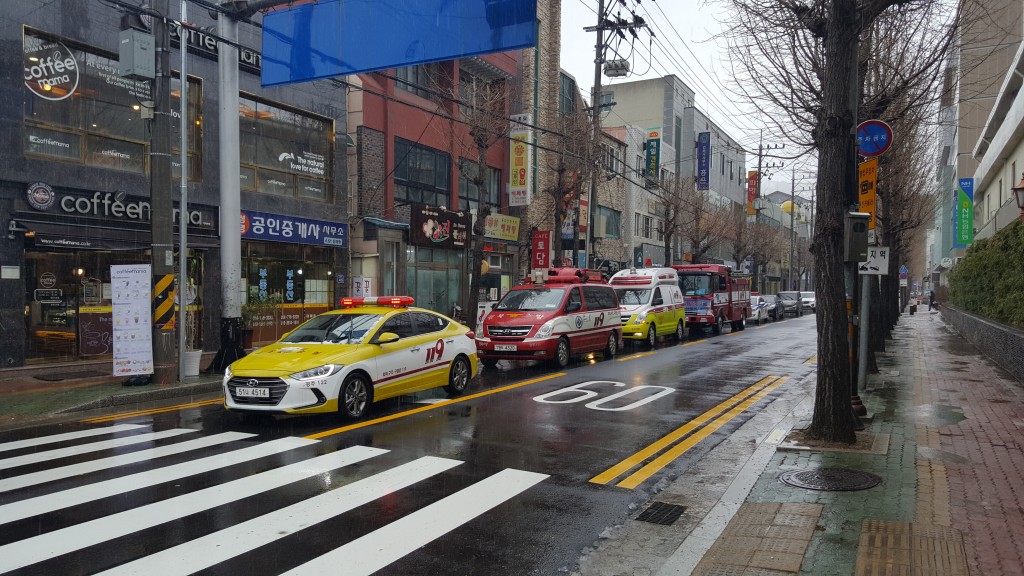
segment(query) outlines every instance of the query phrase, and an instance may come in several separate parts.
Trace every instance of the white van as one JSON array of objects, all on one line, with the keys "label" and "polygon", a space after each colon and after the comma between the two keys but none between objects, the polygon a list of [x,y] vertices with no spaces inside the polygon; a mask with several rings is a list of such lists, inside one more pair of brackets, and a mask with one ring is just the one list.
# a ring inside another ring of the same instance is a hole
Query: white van
[{"label": "white van", "polygon": [[674,335],[680,341],[686,338],[686,314],[683,295],[679,287],[678,273],[670,268],[650,268],[640,269],[633,268],[626,270],[622,270],[613,275],[609,282],[618,296],[622,325],[622,335],[624,339],[645,341],[649,347],[654,347],[659,336]]}]

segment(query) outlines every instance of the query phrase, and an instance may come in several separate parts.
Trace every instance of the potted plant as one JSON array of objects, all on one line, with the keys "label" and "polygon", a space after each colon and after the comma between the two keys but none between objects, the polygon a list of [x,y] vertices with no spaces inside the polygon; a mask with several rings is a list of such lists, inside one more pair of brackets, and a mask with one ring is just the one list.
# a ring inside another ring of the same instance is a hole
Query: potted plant
[{"label": "potted plant", "polygon": [[256,329],[261,327],[260,322],[265,318],[269,316],[276,320],[276,313],[278,309],[278,305],[283,302],[281,295],[277,294],[272,294],[262,298],[257,297],[248,299],[241,307],[241,315],[243,348],[250,349],[253,347],[254,335]]}]

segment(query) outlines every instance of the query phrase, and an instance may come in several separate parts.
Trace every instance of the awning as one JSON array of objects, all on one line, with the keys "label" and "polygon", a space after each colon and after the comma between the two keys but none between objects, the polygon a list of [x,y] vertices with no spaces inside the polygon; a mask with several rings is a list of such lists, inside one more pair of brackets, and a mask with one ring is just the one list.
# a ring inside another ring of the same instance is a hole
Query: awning
[{"label": "awning", "polygon": [[[150,231],[129,229],[82,226],[50,222],[37,222],[18,219],[13,221],[16,227],[26,230],[25,234],[37,247],[54,248],[100,250],[120,251],[125,250],[144,250],[150,248],[152,241]],[[188,247],[193,248],[210,248],[219,247],[219,239],[215,237],[189,234]],[[175,234],[175,245],[177,245],[177,234]]]}]

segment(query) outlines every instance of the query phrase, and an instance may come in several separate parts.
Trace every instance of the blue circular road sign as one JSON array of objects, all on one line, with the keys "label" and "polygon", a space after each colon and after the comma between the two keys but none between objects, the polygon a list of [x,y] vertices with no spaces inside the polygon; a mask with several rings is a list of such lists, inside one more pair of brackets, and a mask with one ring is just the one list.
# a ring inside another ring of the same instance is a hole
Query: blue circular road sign
[{"label": "blue circular road sign", "polygon": [[892,142],[893,134],[890,126],[885,122],[878,120],[868,120],[858,125],[856,135],[856,141],[858,152],[861,156],[870,157],[878,156],[885,152],[890,146]]}]

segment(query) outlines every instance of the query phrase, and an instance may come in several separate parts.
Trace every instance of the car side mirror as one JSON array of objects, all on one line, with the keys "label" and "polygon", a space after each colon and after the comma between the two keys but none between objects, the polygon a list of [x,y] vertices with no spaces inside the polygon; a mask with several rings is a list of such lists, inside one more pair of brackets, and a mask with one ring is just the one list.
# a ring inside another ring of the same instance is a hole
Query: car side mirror
[{"label": "car side mirror", "polygon": [[566,313],[570,313],[578,311],[582,308],[582,303],[578,302],[571,302],[566,305],[565,310]]},{"label": "car side mirror", "polygon": [[381,345],[395,342],[400,339],[400,335],[390,332],[382,332],[376,339],[375,344]]}]

